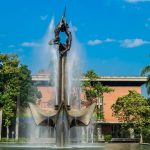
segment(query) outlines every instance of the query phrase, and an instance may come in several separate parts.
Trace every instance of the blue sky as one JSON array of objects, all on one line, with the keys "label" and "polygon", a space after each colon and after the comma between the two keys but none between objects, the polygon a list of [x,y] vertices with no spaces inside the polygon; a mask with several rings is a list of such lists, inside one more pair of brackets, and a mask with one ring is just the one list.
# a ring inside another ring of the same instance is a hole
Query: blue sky
[{"label": "blue sky", "polygon": [[11,0],[1,0],[0,3],[0,51],[3,53],[7,53],[16,52],[21,59],[22,63],[27,64],[34,74],[38,71],[32,66],[33,58],[33,50],[37,46],[38,42],[44,35],[48,27],[50,20],[55,16],[55,22],[58,22],[63,11],[65,4],[67,5],[67,20],[73,24],[76,29],[76,35],[83,48],[83,52],[85,56],[84,63],[84,67],[83,71],[94,69],[99,75],[122,76],[139,76],[142,68],[150,63],[149,53],[150,55],[150,0],[79,0]]}]

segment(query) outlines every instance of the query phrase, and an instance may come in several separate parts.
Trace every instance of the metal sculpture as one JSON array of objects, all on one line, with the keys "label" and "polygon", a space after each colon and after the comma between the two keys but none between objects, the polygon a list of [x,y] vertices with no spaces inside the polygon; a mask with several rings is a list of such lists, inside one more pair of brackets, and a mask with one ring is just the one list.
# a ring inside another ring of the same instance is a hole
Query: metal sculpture
[{"label": "metal sculpture", "polygon": [[[56,131],[56,143],[57,145],[62,147],[66,145],[66,138],[68,138],[68,132],[71,127],[76,126],[87,126],[90,122],[91,117],[95,108],[95,103],[90,106],[84,110],[71,110],[70,106],[67,103],[67,98],[66,96],[67,92],[65,87],[66,83],[66,61],[67,53],[70,49],[71,48],[72,36],[71,32],[69,31],[69,27],[66,21],[65,17],[66,9],[64,13],[64,14],[54,32],[55,32],[55,39],[50,41],[49,44],[51,45],[56,44],[58,45],[59,55],[59,71],[58,84],[59,82],[58,89],[58,104],[56,104],[54,110],[52,111],[46,112],[42,110],[33,104],[29,104],[32,114],[36,124],[39,125],[44,125],[44,121],[48,119],[49,121],[49,126],[55,127]],[[59,37],[60,32],[64,32],[67,36],[65,44],[61,42],[60,35]]]}]

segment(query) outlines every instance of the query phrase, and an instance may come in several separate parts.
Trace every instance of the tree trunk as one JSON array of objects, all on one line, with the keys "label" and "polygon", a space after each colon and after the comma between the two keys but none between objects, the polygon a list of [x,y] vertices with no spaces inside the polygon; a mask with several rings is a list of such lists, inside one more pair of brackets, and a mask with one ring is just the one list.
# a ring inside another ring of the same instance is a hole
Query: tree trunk
[{"label": "tree trunk", "polygon": [[142,133],[142,129],[141,127],[140,136],[140,143],[143,143],[143,137]]},{"label": "tree trunk", "polygon": [[87,126],[86,129],[86,141],[88,144],[89,140],[89,126]]},{"label": "tree trunk", "polygon": [[19,135],[19,118],[20,104],[20,97],[18,95],[17,99],[17,103],[16,116],[16,120],[15,133],[15,140],[18,141]]},{"label": "tree trunk", "polygon": [[101,123],[98,127],[97,125],[97,142],[101,140],[102,138],[102,126]]},{"label": "tree trunk", "polygon": [[1,137],[2,127],[2,110],[0,110],[0,139],[1,141]]},{"label": "tree trunk", "polygon": [[9,138],[9,126],[6,126],[7,132],[7,141]]}]

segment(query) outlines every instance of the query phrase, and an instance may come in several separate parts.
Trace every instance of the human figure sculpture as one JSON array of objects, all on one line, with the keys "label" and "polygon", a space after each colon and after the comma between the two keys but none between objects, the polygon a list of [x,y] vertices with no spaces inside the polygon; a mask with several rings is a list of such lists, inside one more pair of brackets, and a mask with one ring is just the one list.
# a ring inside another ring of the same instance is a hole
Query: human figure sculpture
[{"label": "human figure sculpture", "polygon": [[[69,30],[69,26],[66,21],[65,18],[65,12],[64,15],[59,23],[55,29],[54,34],[55,32],[55,39],[54,39],[49,42],[49,45],[58,44],[59,46],[59,51],[60,55],[64,55],[69,49],[70,51],[72,39],[72,35],[70,31]],[[65,33],[67,37],[66,42],[65,44],[61,43],[60,38],[59,36],[60,32],[64,32]]]}]

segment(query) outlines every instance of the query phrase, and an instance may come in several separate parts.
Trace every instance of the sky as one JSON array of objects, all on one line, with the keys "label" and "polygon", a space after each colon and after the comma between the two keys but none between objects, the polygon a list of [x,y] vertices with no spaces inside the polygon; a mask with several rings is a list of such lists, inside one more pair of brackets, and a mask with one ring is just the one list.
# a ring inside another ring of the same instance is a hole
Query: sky
[{"label": "sky", "polygon": [[96,71],[99,75],[110,76],[140,76],[140,72],[144,66],[149,65],[150,61],[150,0],[80,0],[0,0],[0,53],[17,53],[23,64],[27,64],[32,71],[32,74],[35,74],[39,68],[32,65],[35,58],[38,63],[38,58],[34,57],[35,50],[38,46],[38,42],[42,39],[46,32],[52,18],[55,18],[55,23],[58,23],[62,15],[65,4],[67,8],[67,21],[73,25],[76,32],[76,36],[82,48],[82,52],[83,54],[80,59],[83,60],[83,72],[92,69]]}]

